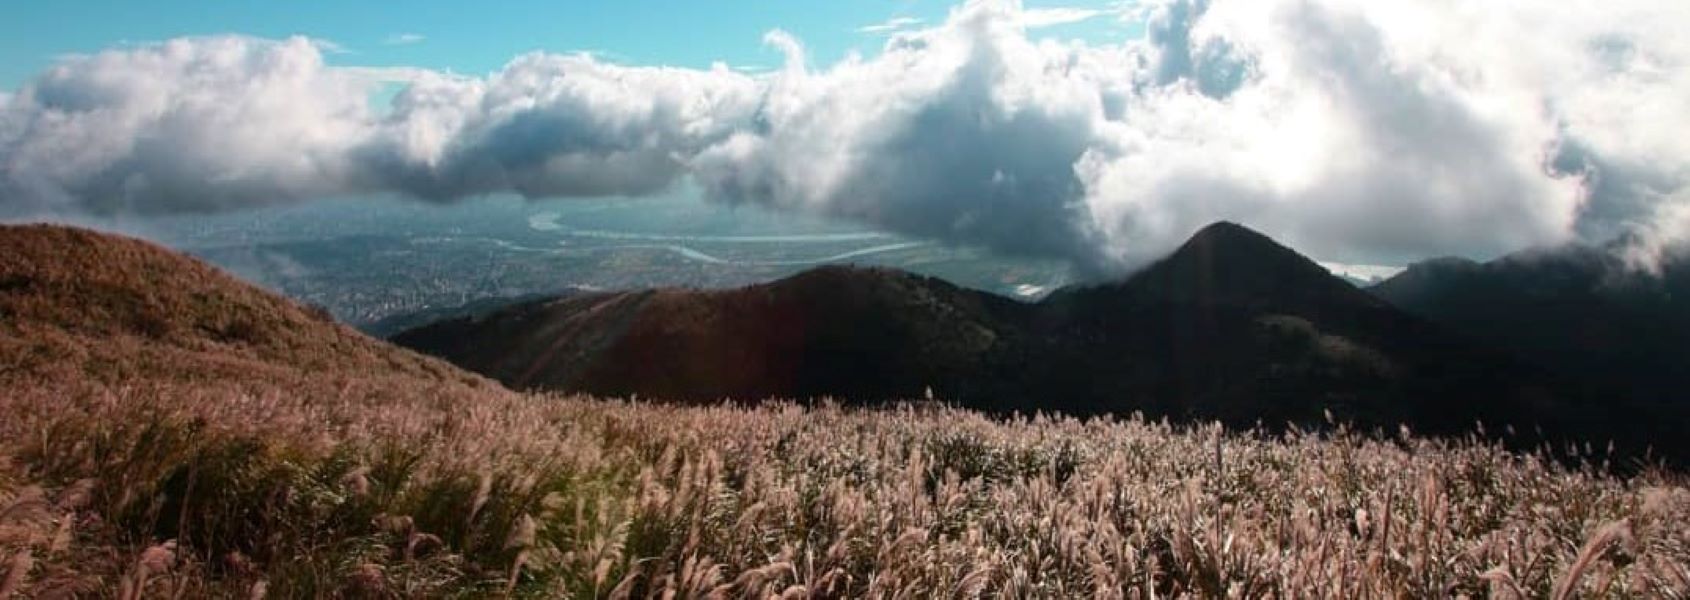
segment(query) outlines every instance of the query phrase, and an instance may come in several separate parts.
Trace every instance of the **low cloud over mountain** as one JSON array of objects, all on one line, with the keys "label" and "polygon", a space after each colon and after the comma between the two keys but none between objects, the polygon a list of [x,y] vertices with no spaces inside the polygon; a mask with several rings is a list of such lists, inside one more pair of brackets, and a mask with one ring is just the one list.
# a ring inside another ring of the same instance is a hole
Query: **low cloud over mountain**
[{"label": "low cloud over mountain", "polygon": [[[822,66],[807,59],[801,41],[775,31],[765,41],[787,55],[785,68],[766,74],[610,64],[585,55],[525,54],[495,73],[474,77],[424,70],[327,66],[320,45],[307,39],[194,38],[65,59],[0,100],[0,215],[215,211],[330,196],[393,194],[438,201],[505,191],[536,197],[639,196],[691,177],[712,198],[851,218],[899,231],[1017,252],[1068,257],[1099,272],[1121,271],[1167,251],[1204,222],[1241,219],[1322,258],[1352,262],[1394,262],[1436,254],[1492,255],[1526,245],[1638,233],[1641,266],[1690,233],[1690,139],[1682,135],[1690,89],[1690,4],[1634,1],[1568,3],[1551,9],[1494,3],[1318,1],[1173,0],[1152,3],[1125,17],[1145,23],[1143,39],[1100,45],[1041,38],[1016,2],[981,0],[961,5],[940,25],[890,34],[881,53]],[[397,82],[392,102],[371,101]]]}]

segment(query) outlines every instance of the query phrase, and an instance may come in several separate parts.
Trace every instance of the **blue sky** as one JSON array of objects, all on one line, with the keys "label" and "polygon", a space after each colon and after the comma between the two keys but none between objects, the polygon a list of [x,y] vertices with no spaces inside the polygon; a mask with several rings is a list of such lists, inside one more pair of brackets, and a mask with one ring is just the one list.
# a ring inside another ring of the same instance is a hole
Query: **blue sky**
[{"label": "blue sky", "polygon": [[[1530,4],[1435,0],[848,0],[752,3],[735,0],[630,0],[585,4],[532,0],[496,3],[234,0],[221,2],[46,0],[0,8],[0,214],[174,214],[385,194],[438,202],[509,192],[543,199],[650,196],[690,183],[709,200],[753,204],[860,222],[897,233],[1127,268],[1167,250],[1210,221],[1240,221],[1326,260],[1391,265],[1439,254],[1488,257],[1523,247],[1638,232],[1659,245],[1690,239],[1690,143],[1681,135],[1690,88],[1690,2],[1607,0],[1544,10]],[[763,40],[777,28],[802,42],[811,67],[751,76],[703,67],[777,68],[786,56]],[[871,27],[895,20],[916,28],[893,45]],[[109,50],[100,60],[63,60],[52,78],[27,85],[60,57]],[[831,69],[853,50],[865,60]]]},{"label": "blue sky", "polygon": [[[55,0],[11,3],[0,18],[0,89],[16,89],[62,54],[83,53],[183,36],[235,33],[274,38],[303,35],[332,42],[342,50],[327,57],[331,63],[367,66],[416,66],[482,75],[529,51],[567,52],[591,51],[616,62],[706,67],[717,60],[738,67],[778,66],[781,56],[760,42],[765,32],[780,27],[804,41],[812,61],[828,65],[854,50],[869,56],[877,52],[883,37],[858,30],[902,16],[931,24],[942,20],[953,3],[928,0],[858,0],[753,2],[714,0],[625,0],[589,2],[514,0],[491,3],[433,0],[399,3],[364,0],[228,1]],[[1119,19],[1100,17],[1080,23],[1042,29],[1039,34],[1066,39],[1118,40],[1133,33]],[[1102,0],[1028,1],[1027,8],[1106,6]]]}]

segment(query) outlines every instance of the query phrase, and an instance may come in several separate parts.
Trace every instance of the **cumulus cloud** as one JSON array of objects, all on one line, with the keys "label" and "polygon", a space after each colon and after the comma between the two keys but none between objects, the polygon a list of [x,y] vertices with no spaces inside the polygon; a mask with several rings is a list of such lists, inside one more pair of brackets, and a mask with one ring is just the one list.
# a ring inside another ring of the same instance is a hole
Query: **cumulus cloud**
[{"label": "cumulus cloud", "polygon": [[588,57],[535,54],[521,57],[486,79],[428,75],[414,79],[393,98],[388,115],[374,121],[346,158],[358,167],[346,183],[359,190],[389,191],[440,201],[511,190],[530,197],[634,196],[658,192],[683,174],[689,158],[746,126],[758,108],[761,88],[753,78],[722,66],[710,71],[615,66]]},{"label": "cumulus cloud", "polygon": [[[784,68],[764,74],[612,65],[585,55],[526,54],[486,77],[464,77],[422,69],[380,70],[325,66],[318,45],[304,39],[197,38],[67,59],[0,101],[0,211],[150,213],[221,209],[325,196],[393,194],[439,201],[511,190],[531,197],[642,195],[691,177],[712,200],[827,214],[901,231],[1020,253],[1068,257],[1098,273],[1119,272],[1165,251],[1203,224],[1222,218],[1244,222],[1323,258],[1352,263],[1389,263],[1448,253],[1482,257],[1530,245],[1635,233],[1653,250],[1690,239],[1690,138],[1683,137],[1690,97],[1690,5],[1632,0],[1565,3],[1552,10],[1507,3],[1337,0],[1159,0],[1133,9],[1146,31],[1144,38],[1101,44],[1033,38],[1029,28],[1097,17],[1099,13],[1066,9],[1023,10],[1014,0],[972,0],[933,27],[894,21],[863,29],[888,36],[880,54],[810,65],[800,39],[776,30],[764,40],[787,57]],[[369,99],[383,81],[404,81],[387,110],[374,110]]]},{"label": "cumulus cloud", "polygon": [[1084,190],[1073,168],[1095,138],[1100,82],[1062,74],[1063,63],[1052,61],[1025,39],[1014,5],[976,4],[957,11],[943,28],[893,38],[880,56],[870,61],[850,60],[818,74],[792,64],[768,86],[758,128],[740,132],[700,154],[692,163],[694,174],[716,199],[733,202],[754,202],[857,219],[915,234],[989,244],[1014,252],[1073,256],[1086,250],[1074,227]]},{"label": "cumulus cloud", "polygon": [[[512,190],[530,196],[638,195],[661,189],[682,173],[685,158],[749,121],[760,91],[754,80],[724,68],[707,71],[614,66],[583,55],[527,55],[486,78],[467,78],[420,69],[371,69],[326,67],[316,44],[304,38],[274,41],[240,37],[179,39],[147,48],[71,58],[30,83],[0,111],[0,201],[8,212],[160,213],[209,211],[348,194],[391,193],[439,201]],[[369,100],[383,82],[404,82],[385,112],[373,110]]]},{"label": "cumulus cloud", "polygon": [[173,41],[136,50],[69,58],[26,85],[0,112],[0,197],[8,209],[107,213],[193,211],[293,200],[339,192],[333,182],[345,179],[347,153],[358,143],[369,123],[365,84],[324,66],[318,43],[302,37],[273,43],[232,37]]}]

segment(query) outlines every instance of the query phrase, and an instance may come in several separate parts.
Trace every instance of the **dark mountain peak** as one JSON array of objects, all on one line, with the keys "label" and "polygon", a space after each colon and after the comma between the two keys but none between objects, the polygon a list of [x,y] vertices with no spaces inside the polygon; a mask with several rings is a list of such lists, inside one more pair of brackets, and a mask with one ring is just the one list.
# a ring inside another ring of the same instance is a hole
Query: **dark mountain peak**
[{"label": "dark mountain peak", "polygon": [[1262,233],[1236,223],[1221,221],[1203,227],[1171,254],[1150,268],[1215,269],[1243,269],[1273,267],[1296,271],[1311,277],[1328,275],[1327,271],[1314,262]]},{"label": "dark mountain peak", "polygon": [[1113,287],[1117,289],[1150,295],[1163,301],[1201,305],[1224,304],[1246,305],[1291,310],[1317,305],[1344,304],[1374,305],[1377,301],[1371,296],[1338,278],[1310,259],[1258,232],[1236,223],[1222,221],[1204,227],[1172,253]]},{"label": "dark mountain peak", "polygon": [[1269,237],[1248,227],[1238,223],[1223,220],[1212,223],[1201,228],[1188,239],[1186,245],[1197,243],[1247,243],[1280,245]]}]

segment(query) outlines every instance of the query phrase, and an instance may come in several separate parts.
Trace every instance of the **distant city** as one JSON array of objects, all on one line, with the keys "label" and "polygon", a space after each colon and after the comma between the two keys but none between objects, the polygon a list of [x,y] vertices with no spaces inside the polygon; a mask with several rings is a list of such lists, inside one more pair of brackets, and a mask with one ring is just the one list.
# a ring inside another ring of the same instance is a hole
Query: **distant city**
[{"label": "distant city", "polygon": [[660,286],[731,287],[775,279],[821,264],[840,263],[898,267],[1006,296],[1032,300],[1070,282],[1073,275],[1066,261],[999,256],[982,249],[921,240],[801,215],[778,213],[758,207],[716,205],[683,193],[648,199],[529,201],[511,197],[494,197],[446,205],[396,201],[325,202],[240,213],[147,220],[141,228],[120,223],[103,225],[158,240],[208,260],[248,280],[328,310],[347,323],[367,328],[387,318],[486,301],[585,290],[611,290]]}]

